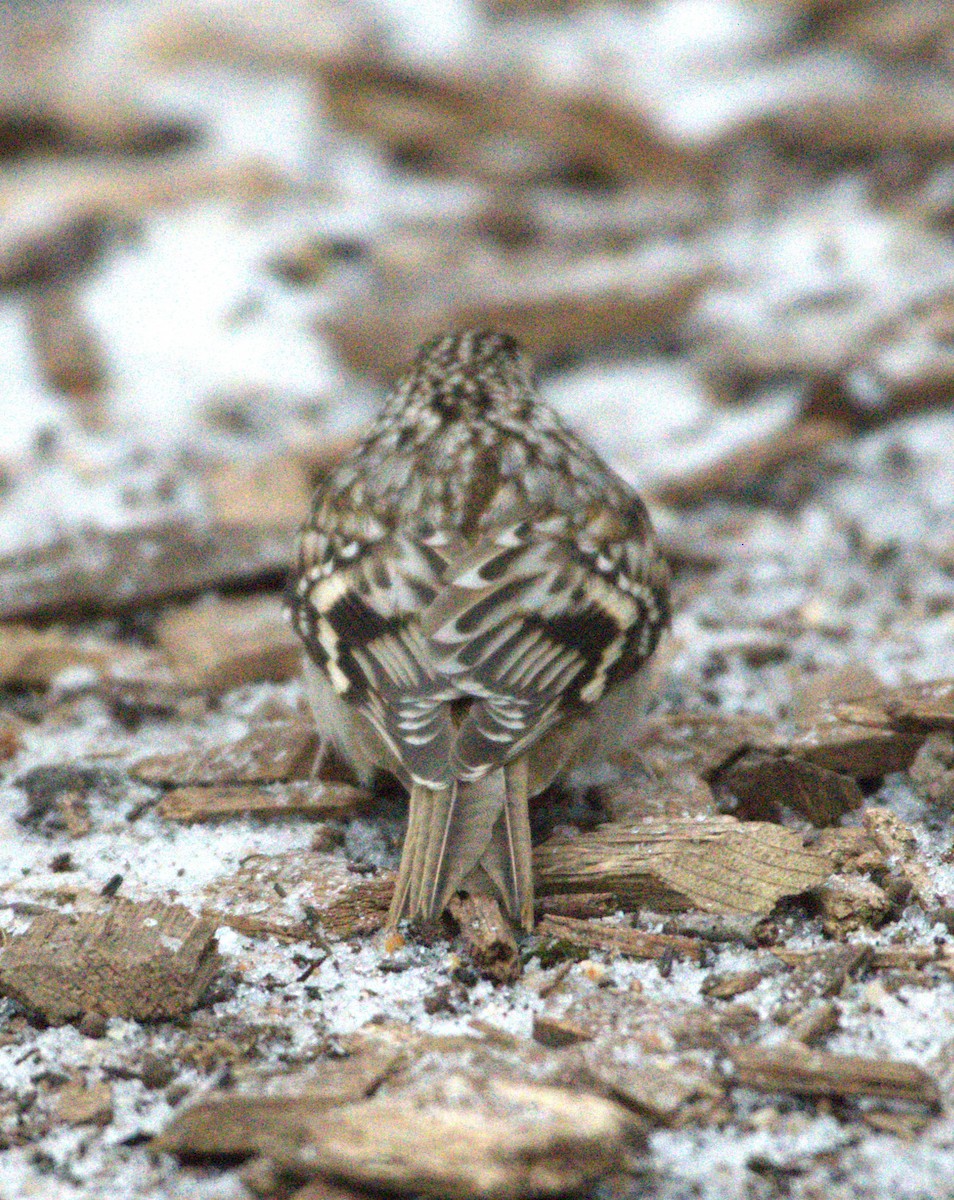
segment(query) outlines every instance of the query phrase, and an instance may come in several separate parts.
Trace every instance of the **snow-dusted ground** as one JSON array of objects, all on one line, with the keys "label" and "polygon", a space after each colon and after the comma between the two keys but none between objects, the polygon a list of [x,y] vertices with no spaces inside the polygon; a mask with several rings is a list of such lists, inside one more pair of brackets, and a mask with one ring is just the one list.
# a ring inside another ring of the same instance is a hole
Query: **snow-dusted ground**
[{"label": "snow-dusted ground", "polygon": [[[252,204],[216,197],[146,213],[131,236],[117,239],[78,288],[79,305],[104,346],[110,422],[93,433],[43,381],[33,361],[23,294],[0,295],[0,458],[7,484],[0,501],[0,552],[13,556],[81,527],[119,528],[151,517],[200,511],[199,474],[207,462],[275,455],[306,428],[333,437],[365,421],[378,397],[371,385],[352,377],[313,323],[332,303],[339,276],[301,290],[268,269],[274,256],[304,235],[365,239],[407,217],[464,218],[482,199],[475,184],[403,177],[374,150],[329,128],[304,77],[209,68],[164,72],[138,64],[140,93],[161,110],[195,118],[224,164],[253,155],[290,180],[277,197]],[[908,417],[824,451],[809,498],[788,508],[711,505],[690,518],[659,510],[657,522],[718,546],[724,565],[681,588],[663,706],[788,717],[803,685],[818,671],[862,665],[886,683],[954,676],[954,410]],[[0,1200],[110,1197],[230,1199],[247,1193],[234,1172],[180,1168],[171,1158],[153,1159],[139,1137],[160,1130],[179,1100],[213,1084],[216,1073],[182,1066],[170,1088],[149,1089],[127,1069],[147,1052],[167,1056],[216,1029],[260,1030],[256,1066],[302,1061],[332,1037],[383,1015],[437,1032],[468,1032],[474,1017],[524,1038],[542,1002],[534,963],[513,987],[476,983],[460,1015],[427,1015],[422,1001],[456,966],[449,946],[409,947],[403,972],[382,971],[380,942],[341,943],[302,981],[316,947],[250,939],[224,927],[217,936],[232,981],[190,1027],[152,1027],[114,1018],[103,1039],[86,1038],[72,1027],[24,1031],[11,1002],[0,1000]],[[97,891],[118,872],[126,897],[175,899],[197,910],[209,885],[234,873],[246,856],[306,847],[312,827],[304,819],[178,827],[150,812],[126,819],[149,791],[124,775],[130,761],[198,739],[242,734],[256,705],[271,695],[295,701],[297,684],[246,687],[195,719],[149,717],[133,731],[118,723],[104,703],[63,681],[59,703],[24,728],[23,747],[0,781],[0,935],[26,927],[22,906],[65,884]],[[766,110],[809,76],[819,92],[865,86],[869,69],[851,55],[820,50],[777,71],[765,59],[790,28],[785,14],[727,0],[671,0],[641,7],[581,7],[548,22],[515,21],[508,42],[513,57],[570,85],[598,65],[643,98],[678,138],[703,139],[741,111]],[[660,1197],[887,1196],[899,1199],[953,1194],[954,1124],[944,1115],[909,1143],[789,1099],[772,1119],[765,1097],[737,1097],[740,1120],[724,1128],[657,1131],[640,1195]],[[803,208],[705,234],[704,254],[730,271],[735,283],[709,295],[695,319],[734,329],[742,342],[778,332],[779,313],[796,313],[833,289],[910,299],[919,279],[952,277],[954,262],[948,243],[905,244],[904,231],[848,187],[828,189]],[[625,476],[644,489],[785,423],[800,402],[795,385],[774,385],[740,408],[718,407],[691,358],[657,352],[590,359],[546,377],[545,394]],[[943,979],[928,989],[849,984],[832,1050],[892,1056],[928,1065],[954,1038],[954,983]],[[90,796],[92,832],[75,840],[39,833],[18,821],[25,798],[13,780],[35,765],[78,762],[115,771],[116,783]],[[484,35],[484,19],[474,5],[381,1],[373,13],[403,54],[438,62]],[[170,5],[102,5],[85,8],[87,73],[115,81],[128,68],[143,25],[173,11]],[[901,776],[889,778],[876,798],[912,824],[941,896],[954,897],[951,814],[930,811]],[[51,1081],[112,1081],[114,1118],[107,1126],[45,1127]],[[616,986],[640,981],[644,995],[699,999],[704,969],[678,962],[665,979],[654,964],[615,960],[609,969]],[[341,853],[387,860],[399,828],[392,819],[353,821]],[[872,939],[887,945],[899,933],[920,944],[948,934],[914,906]],[[749,666],[744,645],[784,625],[785,653],[762,667]],[[208,414],[224,398],[249,417],[243,432],[225,431]],[[767,978],[745,998],[764,1016],[778,1002],[778,978]],[[726,972],[753,966],[757,951],[721,949],[715,965]],[[803,916],[791,930],[793,947],[821,944],[818,924]],[[67,848],[76,869],[55,874],[48,864]],[[811,342],[817,330],[792,318],[791,337]]]}]

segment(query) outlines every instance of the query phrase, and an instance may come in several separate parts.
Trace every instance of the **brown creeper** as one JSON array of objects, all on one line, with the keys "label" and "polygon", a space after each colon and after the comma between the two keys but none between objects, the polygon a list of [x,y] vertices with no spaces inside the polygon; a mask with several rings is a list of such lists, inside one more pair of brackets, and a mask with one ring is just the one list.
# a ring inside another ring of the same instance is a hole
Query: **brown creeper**
[{"label": "brown creeper", "polygon": [[483,870],[513,918],[532,928],[533,896],[528,800],[544,789],[590,741],[631,724],[648,660],[669,620],[668,571],[656,548],[647,512],[640,498],[539,399],[528,358],[507,335],[471,331],[437,338],[423,347],[405,377],[393,388],[373,428],[315,496],[311,517],[301,530],[286,604],[305,646],[308,689],[322,738],[337,745],[365,779],[381,768],[396,775],[410,791],[410,815],[389,920],[419,915],[435,917],[472,873]]}]

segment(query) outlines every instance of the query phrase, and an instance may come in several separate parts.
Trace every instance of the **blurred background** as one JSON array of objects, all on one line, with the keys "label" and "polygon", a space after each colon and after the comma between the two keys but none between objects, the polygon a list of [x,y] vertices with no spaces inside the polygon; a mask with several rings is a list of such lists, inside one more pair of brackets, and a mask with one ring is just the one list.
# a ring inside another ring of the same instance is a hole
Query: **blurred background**
[{"label": "blurred background", "polygon": [[[904,670],[951,635],[954,343],[954,8],[931,2],[676,0],[608,5],[574,0],[413,0],[42,4],[0,5],[0,618],[42,621],[64,614],[114,612],[215,586],[278,585],[313,485],[342,455],[401,365],[432,332],[474,324],[512,331],[537,356],[547,396],[649,500],[689,599],[710,573],[748,552],[750,591],[775,578],[775,610],[757,617],[774,637],[806,634],[805,655],[844,657],[844,638],[869,646],[880,617],[843,627],[860,601],[848,567],[903,570],[902,606],[921,621]],[[819,596],[820,568],[843,561],[838,595]],[[711,631],[726,617],[698,611],[690,619]],[[879,669],[892,676],[900,642],[896,636]]]}]

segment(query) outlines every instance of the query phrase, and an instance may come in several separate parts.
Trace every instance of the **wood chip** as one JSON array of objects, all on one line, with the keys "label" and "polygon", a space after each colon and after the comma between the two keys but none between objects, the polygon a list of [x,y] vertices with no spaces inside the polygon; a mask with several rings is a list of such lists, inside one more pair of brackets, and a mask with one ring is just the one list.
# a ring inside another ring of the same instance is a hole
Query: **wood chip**
[{"label": "wood chip", "polygon": [[787,1034],[790,1039],[811,1046],[816,1042],[822,1040],[837,1029],[840,1021],[840,1010],[832,1000],[823,1000],[810,1006],[794,1016],[787,1024]]},{"label": "wood chip", "polygon": [[631,772],[631,777],[613,783],[600,785],[598,790],[600,802],[612,821],[623,823],[647,818],[713,816],[718,811],[713,793],[708,783],[689,771],[677,771],[664,775]]},{"label": "wood chip", "polygon": [[277,818],[292,814],[325,819],[347,819],[368,811],[371,806],[371,797],[366,791],[349,785],[329,782],[299,782],[262,788],[235,786],[177,788],[165,795],[157,807],[157,814],[166,819],[187,822],[200,822],[245,816],[260,818]]},{"label": "wood chip", "polygon": [[229,600],[205,598],[187,607],[166,611],[156,626],[156,638],[182,684],[187,688],[215,695],[246,684],[262,682],[281,682],[296,677],[300,671],[301,643],[282,614],[280,600],[269,595],[245,599]]},{"label": "wood chip", "polygon": [[30,334],[41,375],[51,387],[80,401],[79,411],[87,426],[94,428],[102,423],[102,412],[97,403],[97,396],[106,385],[106,368],[103,352],[96,336],[84,317],[77,292],[71,287],[46,288],[36,294],[28,310]]},{"label": "wood chip", "polygon": [[900,724],[927,730],[954,730],[954,680],[942,679],[921,684],[907,685],[882,691],[877,698],[889,717]]},{"label": "wood chip", "polygon": [[629,1109],[657,1124],[673,1128],[680,1128],[691,1122],[707,1121],[724,1095],[724,1088],[711,1070],[688,1056],[673,1061],[662,1056],[641,1055],[634,1063],[632,1054],[624,1044],[599,1039],[583,1049],[583,1059],[595,1078],[606,1086],[612,1096]]},{"label": "wood chip", "polygon": [[0,620],[26,619],[57,614],[118,612],[208,588],[282,580],[287,571],[289,552],[288,528],[266,529],[216,524],[199,527],[180,522],[165,522],[134,529],[86,531],[0,560]]},{"label": "wood chip", "polygon": [[820,886],[831,872],[830,862],[825,855],[805,849],[801,838],[789,830],[771,824],[737,822],[732,817],[715,817],[704,820],[647,821],[636,827],[608,824],[568,841],[552,839],[534,851],[537,888],[540,894],[611,889],[622,905],[672,911],[695,907],[710,912],[767,914],[779,900]]},{"label": "wood chip", "polygon": [[572,1021],[549,1014],[534,1014],[532,1033],[533,1040],[543,1046],[554,1049],[561,1048],[589,1040],[593,1035],[591,1030]]},{"label": "wood chip", "polygon": [[635,1127],[623,1109],[609,1100],[563,1089],[499,1079],[476,1083],[458,1073],[436,1083],[326,1110],[305,1100],[232,1097],[237,1116],[227,1117],[228,1099],[190,1119],[188,1111],[175,1119],[155,1142],[157,1148],[186,1159],[226,1153],[246,1153],[250,1143],[273,1158],[283,1172],[303,1177],[328,1177],[363,1187],[456,1200],[508,1200],[559,1195],[579,1189],[617,1168],[635,1143]]},{"label": "wood chip", "polygon": [[854,699],[821,704],[799,733],[785,744],[786,752],[824,768],[866,779],[908,769],[929,732],[954,728],[954,681],[944,679],[921,684],[879,689]]},{"label": "wood chip", "polygon": [[790,950],[780,946],[769,948],[774,956],[805,974],[826,981],[823,994],[834,996],[839,992],[846,979],[864,970],[886,970],[895,969],[908,971],[932,965],[954,975],[954,951],[944,945],[926,946],[922,945],[877,947],[867,944],[860,944],[814,950]]},{"label": "wood chip", "polygon": [[47,688],[66,673],[113,697],[140,689],[144,695],[150,688],[157,695],[161,692],[166,700],[181,698],[183,692],[162,655],[127,644],[90,637],[75,637],[54,629],[38,631],[21,624],[0,624],[0,685],[30,688]]},{"label": "wood chip", "polygon": [[499,983],[513,982],[520,974],[519,954],[513,932],[503,915],[496,899],[485,895],[454,896],[448,905],[448,909],[458,926],[467,954],[481,972]]},{"label": "wood chip", "polygon": [[774,940],[772,923],[757,916],[741,914],[714,914],[695,912],[673,914],[667,918],[664,929],[667,934],[675,933],[713,943],[739,943],[749,948],[756,948]]},{"label": "wood chip", "polygon": [[742,1002],[729,1002],[717,1005],[703,1005],[675,999],[650,999],[634,993],[595,987],[579,972],[572,972],[561,991],[548,998],[539,1016],[554,1019],[578,1030],[582,1039],[610,1039],[637,1054],[668,1054],[677,1050],[712,1049],[751,1035],[758,1025],[759,1017],[753,1008]]},{"label": "wood chip", "polygon": [[59,1090],[56,1096],[56,1113],[59,1119],[71,1125],[107,1125],[113,1120],[112,1089],[108,1083],[103,1082],[87,1086],[77,1083],[68,1084]]},{"label": "wood chip", "polygon": [[610,916],[617,908],[612,892],[601,893],[557,895],[542,897],[535,902],[535,907],[539,916],[569,917],[583,919]]},{"label": "wood chip", "polygon": [[228,526],[237,527],[248,526],[267,529],[285,526],[290,530],[296,528],[306,516],[311,496],[308,474],[299,458],[287,455],[250,465],[227,463],[212,470],[207,482],[211,493],[211,509],[214,520]]},{"label": "wood chip", "polygon": [[638,959],[658,960],[665,957],[700,962],[703,956],[703,943],[697,939],[675,935],[649,933],[627,927],[594,920],[585,920],[568,917],[547,916],[537,925],[536,933],[541,938],[550,938],[593,950],[598,950]]},{"label": "wood chip", "polygon": [[736,1084],[770,1092],[790,1092],[801,1095],[848,1096],[871,1096],[885,1099],[892,1098],[923,1103],[934,1109],[940,1105],[940,1092],[934,1079],[913,1063],[830,1053],[811,1049],[794,1042],[770,1048],[758,1046],[740,1046],[729,1050]]},{"label": "wood chip", "polygon": [[492,286],[461,283],[458,297],[449,301],[422,296],[416,304],[404,301],[396,308],[390,295],[358,310],[351,303],[342,315],[323,321],[322,328],[352,369],[391,378],[412,358],[422,338],[449,328],[504,327],[520,340],[538,361],[545,362],[565,353],[591,350],[625,336],[654,333],[677,324],[711,278],[711,270],[695,257],[671,261],[662,269],[658,257],[625,261],[616,256],[569,267],[553,262],[542,263],[536,271],[526,267],[508,279],[498,275]]},{"label": "wood chip", "polygon": [[939,903],[939,895],[930,875],[929,869],[918,851],[916,838],[912,830],[907,826],[889,809],[871,806],[864,813],[863,820],[865,829],[888,860],[910,886],[913,895],[925,911],[931,912]]},{"label": "wood chip", "polygon": [[[884,154],[891,151],[912,153],[941,152],[954,141],[954,97],[948,87],[920,88],[915,98],[898,80],[864,88],[839,91],[837,95],[799,95],[781,112],[757,121],[758,131],[766,133],[786,154]],[[756,129],[750,128],[737,135],[747,140],[756,135]]]},{"label": "wood chip", "polygon": [[817,899],[824,930],[828,936],[841,939],[848,933],[863,928],[880,928],[896,912],[897,906],[894,898],[882,887],[870,879],[854,874],[834,875],[818,890]]},{"label": "wood chip", "polygon": [[159,10],[141,35],[142,52],[157,63],[179,67],[183,64],[212,63],[279,74],[313,72],[330,60],[336,60],[375,46],[375,26],[368,16],[349,5],[325,1],[308,4],[306,10],[295,4],[252,11],[237,7],[197,15],[184,5],[168,10]]},{"label": "wood chip", "polygon": [[750,750],[731,763],[717,778],[717,783],[726,789],[741,802],[734,813],[743,819],[780,821],[786,810],[793,811],[817,826],[835,825],[846,812],[863,806],[863,795],[859,786],[853,778],[790,755],[778,755]]},{"label": "wood chip", "polygon": [[711,999],[731,999],[740,994],[744,994],[758,986],[766,976],[764,972],[759,970],[713,973],[709,974],[702,982],[700,986],[700,992]]},{"label": "wood chip", "polygon": [[905,770],[913,760],[924,736],[896,728],[888,721],[864,723],[849,718],[862,715],[855,705],[852,709],[840,704],[835,712],[824,712],[813,720],[809,726],[785,741],[784,748],[789,755],[823,769],[862,779],[876,779],[890,773]]},{"label": "wood chip", "polygon": [[311,1142],[292,1158],[296,1168],[341,1179],[365,1187],[458,1200],[518,1200],[523,1197],[558,1196],[581,1189],[622,1166],[626,1153],[636,1146],[635,1126],[620,1105],[586,1093],[500,1079],[470,1089],[461,1075],[452,1077],[417,1096],[388,1096],[341,1108],[312,1127]]},{"label": "wood chip", "polygon": [[711,714],[665,714],[646,718],[640,725],[636,737],[634,749],[640,760],[653,769],[664,779],[685,772],[710,782],[718,772],[747,749],[760,747],[775,734],[773,724],[765,719]]},{"label": "wood chip", "polygon": [[773,432],[764,437],[728,454],[723,458],[692,473],[671,479],[656,486],[653,493],[658,502],[677,508],[695,507],[715,498],[740,498],[775,472],[797,460],[817,456],[821,450],[846,436],[846,430],[843,425],[830,421],[815,419],[801,421]]},{"label": "wood chip", "polygon": [[242,784],[267,784],[307,778],[318,746],[318,737],[313,727],[301,721],[270,721],[259,725],[244,737],[232,742],[170,754],[154,755],[136,761],[130,769],[133,776],[145,782],[183,787],[203,787]]},{"label": "wood chip", "polygon": [[142,903],[116,899],[73,917],[56,912],[36,917],[25,934],[12,936],[0,956],[0,991],[56,1025],[92,1012],[141,1020],[164,1020],[177,1018],[197,1006],[221,963],[214,940],[215,924],[206,918],[196,918],[183,907],[154,901]]},{"label": "wood chip", "polygon": [[251,936],[273,936],[288,940],[312,941],[322,945],[326,939],[345,939],[374,933],[384,925],[393,889],[393,877],[389,874],[378,877],[351,873],[342,858],[313,851],[298,851],[286,854],[249,856],[233,875],[217,880],[205,890],[204,898],[210,918]]},{"label": "wood chip", "polygon": [[[491,45],[486,54],[442,68],[389,61],[365,54],[327,62],[323,74],[326,99],[335,121],[387,148],[391,154],[417,162],[431,170],[449,170],[500,184],[546,178],[563,169],[590,171],[614,181],[683,181],[712,170],[704,155],[669,137],[644,106],[596,81],[584,91],[553,88],[539,73],[521,72],[518,79],[499,70],[498,59],[504,48]],[[510,153],[500,155],[500,140],[505,139]]]},{"label": "wood chip", "polygon": [[954,808],[954,735],[948,732],[938,732],[930,735],[924,742],[909,769],[910,776],[920,794],[931,803]]},{"label": "wood chip", "polygon": [[[285,1076],[252,1076],[242,1084],[248,1094],[238,1094],[233,1090],[209,1093],[176,1114],[159,1138],[160,1144],[183,1157],[243,1157],[267,1152],[274,1148],[298,1143],[310,1120],[332,1108],[363,1099],[377,1089],[407,1056],[403,1046],[368,1039],[344,1057],[320,1061],[311,1068]],[[267,1095],[250,1091],[255,1085]]]}]

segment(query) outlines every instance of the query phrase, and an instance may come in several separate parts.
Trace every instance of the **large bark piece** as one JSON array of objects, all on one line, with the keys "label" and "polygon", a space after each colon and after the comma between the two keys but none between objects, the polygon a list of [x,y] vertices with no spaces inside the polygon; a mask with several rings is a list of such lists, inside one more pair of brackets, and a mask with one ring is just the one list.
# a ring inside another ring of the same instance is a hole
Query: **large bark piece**
[{"label": "large bark piece", "polygon": [[129,529],[88,531],[52,542],[42,547],[0,559],[0,620],[20,619],[59,614],[118,612],[208,588],[281,579],[288,567],[291,540],[288,529],[219,525],[202,527],[170,521]]},{"label": "large bark piece", "polygon": [[159,1138],[158,1147],[184,1158],[229,1152],[255,1141],[254,1149],[267,1152],[282,1172],[299,1178],[326,1177],[383,1191],[453,1200],[509,1200],[562,1195],[579,1189],[620,1167],[635,1142],[633,1120],[613,1101],[553,1087],[495,1079],[477,1083],[458,1073],[431,1084],[325,1111],[310,1101],[238,1098],[230,1102],[237,1108],[235,1120],[227,1116],[229,1101],[222,1101],[222,1138],[210,1137],[210,1123],[182,1114]]},{"label": "large bark piece", "polygon": [[89,1012],[141,1020],[166,1020],[178,1017],[197,1006],[221,963],[214,941],[215,923],[204,917],[196,918],[183,907],[154,901],[143,904],[117,899],[75,917],[55,912],[38,916],[24,934],[12,938],[0,957],[0,991],[53,1023],[67,1022]]},{"label": "large bark piece", "polygon": [[133,764],[131,773],[143,782],[188,787],[204,787],[275,783],[304,778],[310,769],[318,746],[318,737],[313,727],[301,721],[276,721],[262,722],[244,737],[234,741],[203,748],[190,748],[177,753],[147,756]]},{"label": "large bark piece", "polygon": [[302,781],[275,785],[268,788],[241,786],[182,787],[169,792],[157,806],[157,813],[166,819],[190,823],[211,821],[244,816],[254,816],[258,818],[276,818],[288,815],[300,815],[324,819],[347,819],[368,810],[372,801],[367,792],[343,783]]},{"label": "large bark piece", "polygon": [[940,1096],[936,1082],[924,1071],[913,1063],[830,1053],[809,1049],[797,1042],[770,1048],[752,1046],[736,1047],[729,1052],[735,1071],[735,1082],[762,1091],[791,1092],[802,1095],[851,1096],[868,1096],[921,1102],[933,1108],[939,1106]]},{"label": "large bark piece", "polygon": [[611,890],[623,906],[675,911],[693,907],[720,913],[768,913],[781,898],[797,895],[822,885],[832,871],[829,858],[804,847],[802,837],[780,826],[753,822],[741,823],[726,816],[703,819],[648,821],[633,827],[609,823],[571,840],[550,840],[534,852],[536,886],[540,893]]}]

